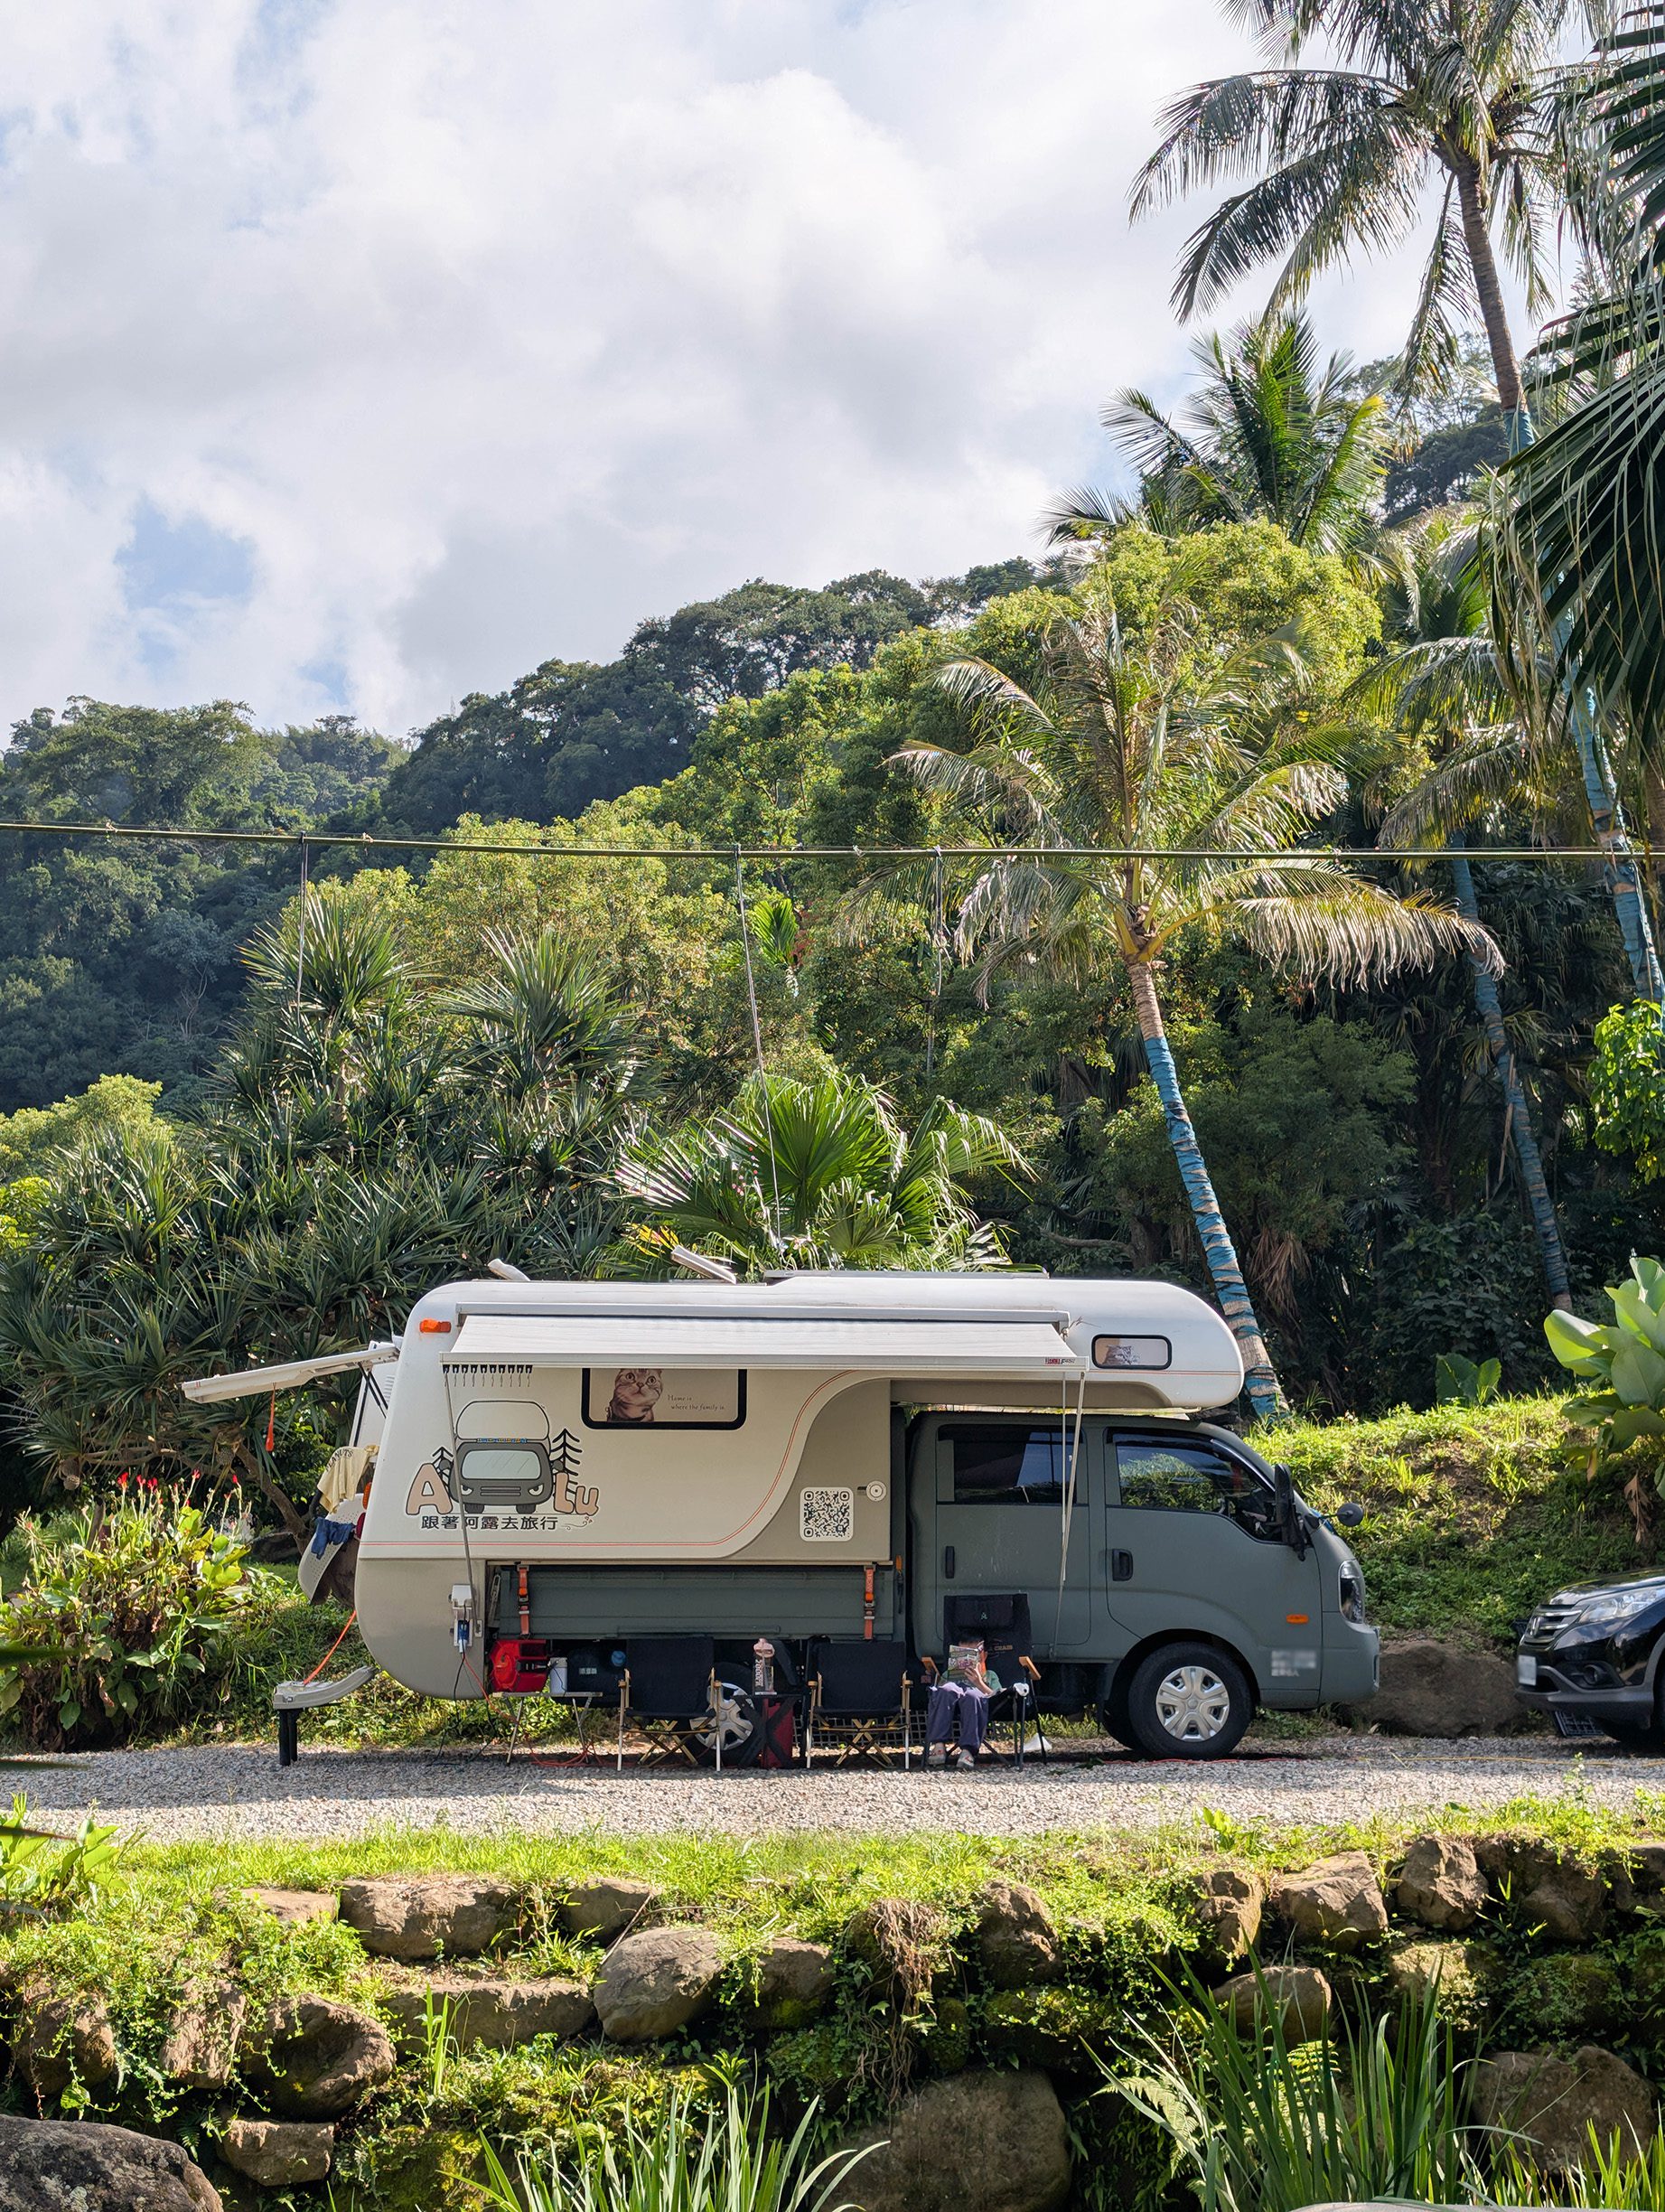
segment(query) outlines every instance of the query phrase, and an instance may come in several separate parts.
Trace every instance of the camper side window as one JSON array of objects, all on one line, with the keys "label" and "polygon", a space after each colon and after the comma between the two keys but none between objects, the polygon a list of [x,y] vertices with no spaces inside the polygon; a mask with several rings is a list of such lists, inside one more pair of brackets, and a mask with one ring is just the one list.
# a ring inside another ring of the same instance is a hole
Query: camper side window
[{"label": "camper side window", "polygon": [[1252,1535],[1273,1534],[1274,1499],[1269,1486],[1249,1467],[1203,1448],[1122,1438],[1116,1446],[1121,1506],[1222,1515],[1235,1520]]},{"label": "camper side window", "polygon": [[941,1431],[941,1441],[951,1445],[953,1458],[953,1504],[1027,1504],[1062,1505],[1068,1475],[1068,1457],[1059,1427],[1031,1430],[992,1425],[955,1425]]}]

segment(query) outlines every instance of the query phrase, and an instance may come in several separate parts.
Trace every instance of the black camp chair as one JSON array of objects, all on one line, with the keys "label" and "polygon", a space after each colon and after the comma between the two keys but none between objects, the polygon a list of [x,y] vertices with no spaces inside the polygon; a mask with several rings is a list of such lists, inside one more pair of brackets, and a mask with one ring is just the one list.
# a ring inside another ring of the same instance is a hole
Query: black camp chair
[{"label": "black camp chair", "polygon": [[679,1758],[694,1766],[708,1755],[722,1766],[722,1729],[716,1725],[720,1693],[716,1680],[714,1641],[711,1637],[684,1636],[632,1640],[619,1689],[617,1765],[621,1768],[627,1720],[645,1738],[654,1759]]},{"label": "black camp chair", "polygon": [[1031,1729],[1043,1762],[1048,1759],[1047,1743],[1035,1717],[1035,1694],[1041,1673],[1034,1660],[1029,1599],[1024,1593],[956,1595],[944,1600],[944,1624],[946,1645],[980,1640],[984,1644],[987,1668],[1003,1685],[991,1700],[989,1748],[1003,1757],[994,1732],[996,1723],[1010,1720],[1013,1729],[1012,1756],[1020,1766],[1024,1761]]},{"label": "black camp chair", "polygon": [[886,1751],[902,1750],[904,1767],[911,1767],[913,1744],[912,1727],[912,1678],[908,1646],[901,1641],[877,1640],[821,1641],[813,1644],[809,1657],[804,1748],[806,1767],[811,1766],[817,1748],[826,1746],[838,1765],[856,1759],[875,1760]]}]

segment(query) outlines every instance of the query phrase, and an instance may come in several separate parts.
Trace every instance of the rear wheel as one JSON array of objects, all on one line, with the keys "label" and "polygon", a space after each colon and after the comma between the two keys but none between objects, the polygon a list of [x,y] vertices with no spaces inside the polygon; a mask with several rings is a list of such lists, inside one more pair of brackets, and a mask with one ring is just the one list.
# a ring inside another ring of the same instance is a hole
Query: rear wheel
[{"label": "rear wheel", "polygon": [[737,1683],[720,1680],[716,1686],[716,1711],[708,1710],[696,1720],[690,1730],[697,1754],[705,1764],[716,1766],[720,1734],[722,1764],[725,1767],[745,1767],[754,1764],[763,1748],[762,1716],[752,1691]]},{"label": "rear wheel", "polygon": [[1203,1760],[1222,1757],[1234,1749],[1252,1720],[1254,1704],[1247,1676],[1234,1659],[1213,1645],[1177,1642],[1156,1648],[1138,1664],[1128,1685],[1127,1710],[1132,1730],[1141,1748],[1153,1757]]}]

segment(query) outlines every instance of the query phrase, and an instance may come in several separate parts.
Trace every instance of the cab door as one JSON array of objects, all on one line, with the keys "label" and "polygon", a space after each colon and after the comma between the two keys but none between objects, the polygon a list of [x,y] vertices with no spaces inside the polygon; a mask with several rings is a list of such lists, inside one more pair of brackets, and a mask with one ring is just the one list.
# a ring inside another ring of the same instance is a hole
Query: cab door
[{"label": "cab door", "polygon": [[1320,1558],[1315,1545],[1302,1557],[1277,1532],[1272,1486],[1256,1469],[1202,1439],[1113,1431],[1103,1515],[1105,1589],[1110,1615],[1138,1642],[1149,1636],[1202,1634],[1221,1638],[1241,1654],[1255,1675],[1262,1702],[1276,1707],[1314,1703],[1318,1695],[1323,1634]]},{"label": "cab door", "polygon": [[1062,1654],[1089,1641],[1092,1617],[1091,1570],[1094,1500],[1099,1486],[1089,1481],[1088,1467],[1102,1453],[1102,1432],[1084,1431],[1066,1542],[1065,1508],[1074,1439],[1058,1420],[966,1417],[943,1418],[922,1440],[929,1464],[915,1468],[915,1504],[923,1555],[916,1570],[915,1636],[921,1649],[935,1652],[942,1647],[944,1599],[953,1596],[1027,1594],[1037,1656]]}]

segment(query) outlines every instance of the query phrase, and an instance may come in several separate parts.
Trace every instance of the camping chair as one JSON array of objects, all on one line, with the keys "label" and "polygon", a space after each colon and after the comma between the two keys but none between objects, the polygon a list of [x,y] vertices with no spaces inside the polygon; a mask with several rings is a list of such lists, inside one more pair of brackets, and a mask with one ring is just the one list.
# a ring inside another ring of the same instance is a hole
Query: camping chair
[{"label": "camping chair", "polygon": [[878,1640],[817,1641],[809,1656],[804,1749],[806,1768],[811,1766],[816,1750],[824,1741],[838,1765],[856,1758],[875,1759],[885,1750],[902,1749],[905,1767],[911,1767],[912,1747],[911,1697],[913,1685],[907,1645],[900,1641]]},{"label": "camping chair", "polygon": [[713,1638],[680,1636],[632,1640],[619,1687],[617,1765],[621,1770],[627,1720],[645,1738],[651,1759],[682,1758],[691,1765],[698,1765],[708,1744],[715,1746],[715,1763],[722,1767],[722,1730],[715,1725],[719,1708]]},{"label": "camping chair", "polygon": [[947,1598],[944,1607],[945,1644],[949,1648],[955,1643],[979,1640],[984,1644],[987,1666],[1003,1685],[990,1701],[988,1746],[1002,1757],[995,1734],[996,1723],[1009,1719],[1013,1725],[1013,1759],[1024,1764],[1033,1720],[1034,1741],[1044,1763],[1050,1755],[1036,1716],[1035,1697],[1041,1673],[1034,1660],[1029,1599],[1025,1594],[962,1595]]}]

